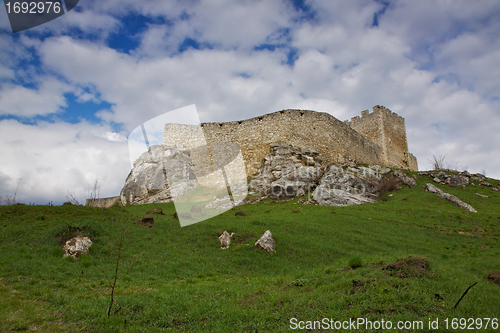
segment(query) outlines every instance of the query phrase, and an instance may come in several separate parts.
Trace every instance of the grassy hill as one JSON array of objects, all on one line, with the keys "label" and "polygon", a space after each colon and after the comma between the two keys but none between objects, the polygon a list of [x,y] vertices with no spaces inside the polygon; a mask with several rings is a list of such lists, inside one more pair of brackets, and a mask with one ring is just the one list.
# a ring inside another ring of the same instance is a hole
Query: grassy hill
[{"label": "grassy hill", "polygon": [[[182,228],[173,216],[175,210],[173,204],[114,207],[107,209],[67,205],[54,207],[18,205],[0,207],[0,332],[22,331],[71,332],[160,332],[175,331],[198,332],[291,332],[290,327],[305,327],[327,318],[329,324],[361,318],[372,321],[391,320],[393,331],[452,332],[452,318],[474,318],[474,327],[479,324],[478,318],[500,318],[500,286],[483,277],[500,269],[500,193],[484,187],[455,188],[437,185],[475,207],[479,213],[470,213],[431,193],[424,192],[423,185],[431,179],[419,175],[418,187],[391,192],[387,201],[348,207],[326,207],[298,204],[297,199],[281,203],[265,200],[256,204],[241,206],[206,221]],[[82,255],[76,260],[62,257],[62,244],[77,233],[88,236],[94,241],[88,255]],[[271,230],[276,242],[277,254],[269,254],[252,246],[265,230]],[[114,280],[120,238],[123,238],[115,292],[116,302],[107,316],[111,290],[107,278]],[[160,206],[166,215],[155,215],[155,226],[149,229],[138,222],[147,211]],[[226,230],[235,232],[229,249],[221,250],[217,233]],[[491,320],[487,329],[483,319],[481,332],[498,331]],[[406,329],[396,330],[397,321],[409,321]],[[455,309],[455,304],[469,286],[477,281]],[[429,321],[439,320],[439,329],[428,329]],[[353,332],[366,332],[371,330],[361,326]],[[415,322],[421,322],[425,326],[409,328]],[[234,216],[241,209],[247,216]],[[478,197],[474,193],[486,194],[489,198]],[[308,331],[322,331],[318,326]],[[494,185],[498,180],[486,179]]]}]

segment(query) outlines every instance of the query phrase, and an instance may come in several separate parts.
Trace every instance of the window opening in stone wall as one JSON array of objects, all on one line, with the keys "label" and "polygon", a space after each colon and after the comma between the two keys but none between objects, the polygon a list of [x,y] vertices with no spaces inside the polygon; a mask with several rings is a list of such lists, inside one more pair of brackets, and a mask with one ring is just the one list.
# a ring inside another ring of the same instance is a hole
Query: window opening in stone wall
[{"label": "window opening in stone wall", "polygon": [[221,127],[223,127],[223,124],[221,123],[218,125]]},{"label": "window opening in stone wall", "polygon": [[281,115],[284,115],[284,111],[280,111]]},{"label": "window opening in stone wall", "polygon": [[263,121],[261,120],[264,118],[260,117],[258,119],[259,121]]},{"label": "window opening in stone wall", "polygon": [[305,114],[302,112],[300,112],[301,117]]},{"label": "window opening in stone wall", "polygon": [[238,125],[239,123],[241,126],[242,122],[243,121],[238,121]]}]

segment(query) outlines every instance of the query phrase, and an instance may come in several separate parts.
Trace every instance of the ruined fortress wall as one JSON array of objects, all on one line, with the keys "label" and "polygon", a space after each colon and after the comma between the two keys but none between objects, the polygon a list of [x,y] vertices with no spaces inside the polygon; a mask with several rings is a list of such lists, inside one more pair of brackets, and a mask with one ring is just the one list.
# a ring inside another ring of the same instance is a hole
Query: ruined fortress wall
[{"label": "ruined fortress wall", "polygon": [[[355,117],[349,122],[342,122],[327,113],[303,110],[284,110],[245,120],[229,122],[213,123],[203,123],[199,126],[174,124],[166,124],[163,144],[168,145],[181,144],[191,149],[197,147],[201,148],[193,150],[192,159],[200,167],[206,168],[206,172],[212,171],[206,167],[207,162],[206,151],[201,147],[209,144],[211,148],[209,154],[213,164],[223,156],[214,159],[213,153],[216,143],[225,142],[236,144],[236,148],[230,147],[220,150],[222,155],[227,150],[228,157],[223,159],[230,159],[238,154],[237,147],[241,150],[248,176],[254,174],[264,155],[268,154],[270,145],[278,141],[286,141],[297,147],[310,148],[317,150],[323,159],[325,165],[334,162],[344,163],[349,161],[418,170],[416,158],[408,152],[404,119],[384,107],[376,106],[373,112],[363,111],[361,117]],[[200,149],[204,151],[203,156],[197,157],[197,153]]]},{"label": "ruined fortress wall", "polygon": [[[246,175],[240,171],[243,163],[240,153],[240,148],[235,143],[227,142],[223,142],[207,141],[201,126],[197,125],[190,125],[167,123],[165,127],[163,140],[163,144],[167,146],[175,146],[188,148],[190,151],[190,156],[192,163],[191,168],[196,175],[199,184],[207,186],[222,188],[226,188],[226,182],[232,183],[242,179],[246,179]],[[221,172],[223,166],[225,173]]]},{"label": "ruined fortress wall", "polygon": [[90,199],[86,199],[86,201],[85,206],[107,208],[111,207],[115,205],[120,205],[121,203],[121,198],[120,196],[116,196],[114,197],[102,198]]},{"label": "ruined fortress wall", "polygon": [[413,171],[418,171],[418,164],[417,159],[413,154],[409,153],[408,155],[408,159],[409,169]]},{"label": "ruined fortress wall", "polygon": [[203,123],[202,126],[207,142],[231,142],[237,144],[241,149],[248,175],[254,174],[264,155],[268,154],[270,145],[278,141],[286,141],[297,147],[312,148],[318,151],[325,163],[355,161],[362,163],[383,164],[381,147],[367,139],[342,122],[327,113],[302,110],[284,110],[245,120],[221,123]]},{"label": "ruined fortress wall", "polygon": [[405,123],[404,119],[383,106],[375,106],[370,114],[368,110],[362,111],[361,117],[358,116],[353,118],[347,123],[355,130],[373,142],[379,145],[382,149],[383,164],[392,167],[405,168],[413,170],[418,170],[418,166],[415,157],[408,152],[408,148]]}]

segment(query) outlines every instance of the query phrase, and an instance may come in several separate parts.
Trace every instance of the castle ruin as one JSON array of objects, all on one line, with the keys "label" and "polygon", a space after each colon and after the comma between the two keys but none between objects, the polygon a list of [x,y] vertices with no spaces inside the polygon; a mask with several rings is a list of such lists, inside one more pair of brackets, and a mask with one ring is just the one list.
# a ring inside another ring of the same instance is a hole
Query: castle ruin
[{"label": "castle ruin", "polygon": [[[241,192],[246,194],[247,176],[255,175],[263,157],[268,154],[271,145],[279,141],[284,141],[296,147],[315,149],[321,157],[323,166],[333,163],[348,163],[367,164],[418,171],[417,159],[408,150],[405,123],[403,118],[384,107],[376,105],[371,113],[367,110],[361,112],[361,117],[357,116],[342,122],[328,113],[293,109],[279,111],[246,120],[188,125],[173,123],[164,124],[163,145],[169,147],[183,147],[188,149],[191,168],[199,185],[217,188],[225,188],[229,185],[233,194]],[[86,205],[102,207],[111,206],[124,198],[118,197],[89,200]]]},{"label": "castle ruin", "polygon": [[[311,148],[317,150],[323,159],[325,165],[335,162],[340,163],[363,163],[418,171],[418,166],[416,157],[409,153],[408,148],[404,118],[384,107],[376,105],[371,113],[367,110],[361,112],[361,117],[357,116],[348,121],[342,122],[328,113],[294,109],[278,111],[249,119],[229,122],[203,123],[199,126],[174,124],[166,124],[164,133],[163,144],[168,146],[181,144],[191,149],[204,149],[199,147],[207,144],[211,147],[223,142],[236,144],[225,151],[228,157],[238,155],[239,151],[231,151],[240,148],[248,176],[255,174],[263,156],[268,153],[270,145],[278,141],[285,141],[297,147]],[[202,130],[206,143],[200,141]],[[208,168],[203,174],[209,173]]]}]

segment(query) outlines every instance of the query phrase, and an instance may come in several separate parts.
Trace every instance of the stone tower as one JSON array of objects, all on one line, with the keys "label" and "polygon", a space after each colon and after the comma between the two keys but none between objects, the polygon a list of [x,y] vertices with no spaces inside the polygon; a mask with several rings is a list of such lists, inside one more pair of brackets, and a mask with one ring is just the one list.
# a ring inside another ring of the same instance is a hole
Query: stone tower
[{"label": "stone tower", "polygon": [[361,117],[357,116],[352,118],[348,124],[359,133],[382,148],[382,160],[386,166],[410,169],[411,170],[418,170],[418,164],[415,156],[408,152],[408,148],[405,123],[405,119],[383,106],[376,105],[371,113],[367,110],[361,112]]}]

